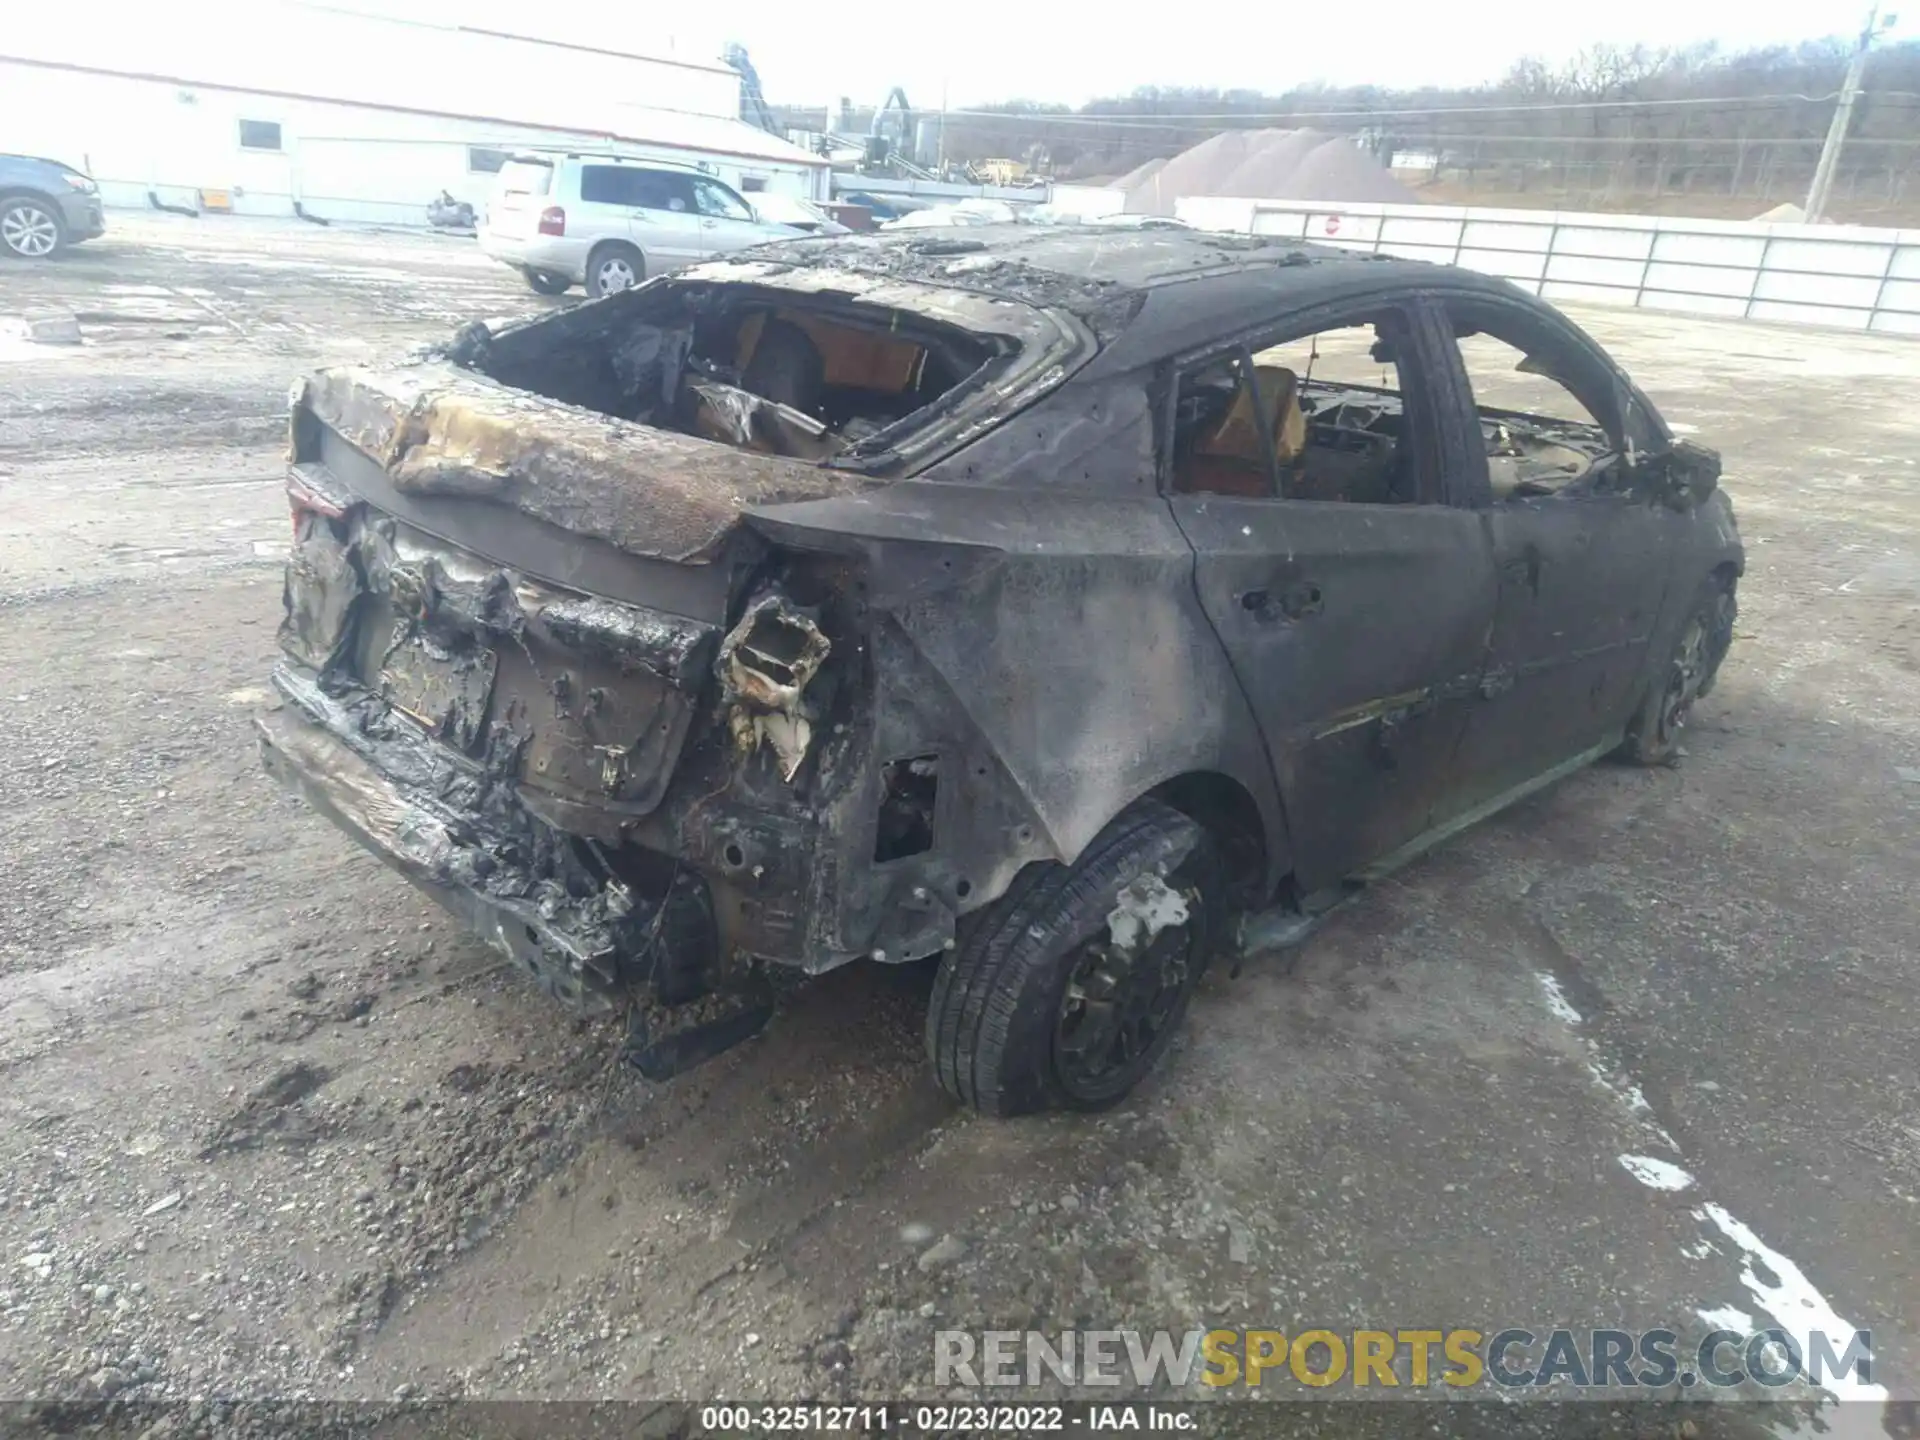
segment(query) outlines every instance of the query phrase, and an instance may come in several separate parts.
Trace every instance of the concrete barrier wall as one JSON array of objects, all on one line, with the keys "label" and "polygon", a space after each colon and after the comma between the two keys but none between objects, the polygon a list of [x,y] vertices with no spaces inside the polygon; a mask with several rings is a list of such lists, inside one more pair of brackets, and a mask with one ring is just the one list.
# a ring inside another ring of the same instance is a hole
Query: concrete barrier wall
[{"label": "concrete barrier wall", "polygon": [[1543,298],[1920,336],[1920,231],[1844,226],[1727,222],[1676,217],[1453,207],[1322,203],[1197,197],[1178,202],[1178,217],[1201,228],[1306,239],[1343,248],[1458,265],[1504,277]]},{"label": "concrete barrier wall", "polygon": [[1125,191],[1101,187],[1055,183],[1052,187],[1049,205],[1057,214],[1074,216],[1084,219],[1099,218],[1124,212],[1127,196]]}]

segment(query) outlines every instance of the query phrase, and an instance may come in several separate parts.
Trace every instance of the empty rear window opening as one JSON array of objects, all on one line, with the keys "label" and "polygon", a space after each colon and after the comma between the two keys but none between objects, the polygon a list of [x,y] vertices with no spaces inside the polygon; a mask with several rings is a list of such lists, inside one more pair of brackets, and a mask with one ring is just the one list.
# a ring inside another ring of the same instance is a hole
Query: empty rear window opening
[{"label": "empty rear window opening", "polygon": [[1422,498],[1408,445],[1400,366],[1404,319],[1395,311],[1260,349],[1226,355],[1198,367],[1181,379],[1174,427],[1173,480],[1177,492],[1360,503],[1410,503]]},{"label": "empty rear window opening", "polygon": [[1003,337],[983,336],[902,311],[751,286],[668,282],[570,311],[497,336],[473,364],[501,383],[605,414],[766,454],[816,461],[883,450],[890,436],[992,366],[1008,362],[1018,348]]}]

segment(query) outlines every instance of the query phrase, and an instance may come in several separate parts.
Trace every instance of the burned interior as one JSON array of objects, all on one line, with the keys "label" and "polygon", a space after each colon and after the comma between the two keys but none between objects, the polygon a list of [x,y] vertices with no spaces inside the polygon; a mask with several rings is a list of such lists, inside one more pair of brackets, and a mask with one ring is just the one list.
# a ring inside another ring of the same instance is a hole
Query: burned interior
[{"label": "burned interior", "polygon": [[869,459],[887,449],[900,428],[964,384],[985,382],[1017,353],[1017,343],[1008,337],[976,334],[908,312],[826,296],[800,296],[752,286],[672,282],[491,337],[466,358],[472,367],[505,385],[614,417],[769,454],[812,461]]},{"label": "burned interior", "polygon": [[[1409,430],[1403,370],[1409,320],[1401,311],[1349,318],[1337,327],[1258,347],[1246,345],[1213,358],[1185,378],[1178,393],[1174,435],[1173,486],[1183,492],[1374,504],[1415,503],[1437,497],[1437,479],[1421,473],[1421,459]],[[1548,496],[1572,486],[1607,484],[1620,447],[1590,414],[1574,420],[1481,406],[1480,425],[1496,499]],[[1540,357],[1515,350],[1511,363],[1521,372],[1546,378],[1561,396],[1570,393]],[[1463,342],[1481,334],[1470,319],[1462,319],[1455,337]]]},{"label": "burned interior", "polygon": [[[1376,503],[1410,502],[1417,497],[1404,434],[1403,401],[1394,379],[1397,315],[1388,314],[1309,339],[1302,359],[1293,354],[1300,346],[1271,346],[1257,352],[1245,347],[1211,361],[1186,378],[1180,390],[1175,433],[1175,486],[1183,492],[1254,495]],[[1322,347],[1350,351],[1365,336],[1367,359],[1382,372],[1372,385],[1330,379],[1321,367]]]},{"label": "burned interior", "polygon": [[[1156,1062],[1214,948],[1304,933],[1373,866],[1623,738],[1656,759],[1726,651],[1739,553],[1711,452],[1673,445],[1644,396],[1552,312],[1475,280],[1442,301],[1422,289],[1433,270],[1265,240],[1158,231],[1081,235],[900,236],[784,244],[512,325],[472,325],[408,365],[321,371],[295,390],[288,493],[295,529],[274,682],[282,706],[260,722],[267,764],[368,847],[448,904],[555,996],[627,1015],[630,1058],[647,1075],[670,1075],[763,1026],[781,975],[939,958],[926,1039],[940,1081],[957,1099],[993,1112],[1113,1103]],[[1566,417],[1480,403],[1479,335],[1508,347],[1495,369],[1573,398]],[[1659,659],[1684,639],[1693,656],[1676,699]]]}]

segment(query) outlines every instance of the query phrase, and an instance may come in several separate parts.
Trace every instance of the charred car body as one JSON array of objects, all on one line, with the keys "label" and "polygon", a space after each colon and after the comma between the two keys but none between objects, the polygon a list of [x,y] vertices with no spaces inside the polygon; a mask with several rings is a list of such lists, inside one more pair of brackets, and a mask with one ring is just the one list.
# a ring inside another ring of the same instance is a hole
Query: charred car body
[{"label": "charred car body", "polygon": [[[289,491],[295,522],[275,710],[261,721],[267,763],[376,852],[451,905],[558,997],[627,1011],[636,1064],[668,1075],[764,1024],[772,975],[941,956],[926,1033],[938,1078],[958,1099],[995,1113],[1117,1100],[1163,1052],[1210,953],[1297,938],[1364,878],[1608,750],[1662,761],[1728,647],[1742,553],[1713,452],[1680,441],[1603,350],[1547,305],[1472,272],[1254,239],[1159,231],[1094,235],[1012,228],[794,241],[497,331],[470,325],[444,353],[387,371],[322,371],[294,393]],[[1581,417],[1554,420],[1485,405],[1466,356],[1492,341],[1519,352],[1518,373],[1573,398]],[[1361,346],[1336,376],[1340,335]]]}]

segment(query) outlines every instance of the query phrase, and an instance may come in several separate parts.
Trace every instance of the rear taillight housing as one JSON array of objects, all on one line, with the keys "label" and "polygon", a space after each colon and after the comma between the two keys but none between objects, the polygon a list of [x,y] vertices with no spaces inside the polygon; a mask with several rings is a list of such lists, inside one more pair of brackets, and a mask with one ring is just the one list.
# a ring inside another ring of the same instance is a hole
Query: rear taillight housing
[{"label": "rear taillight housing", "polygon": [[338,500],[321,492],[308,482],[298,466],[289,470],[286,486],[291,514],[293,537],[296,544],[301,540],[303,521],[310,517],[318,517],[324,521],[340,520],[346,516],[346,509]]},{"label": "rear taillight housing", "polygon": [[564,236],[566,219],[564,208],[557,206],[552,206],[542,210],[538,224],[538,233],[545,235]]}]

